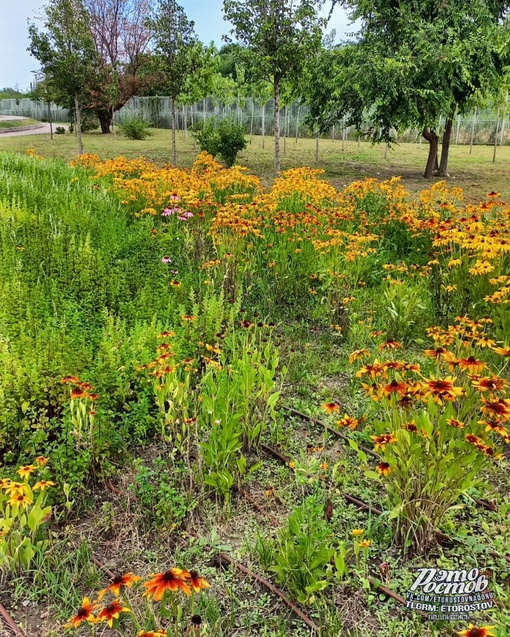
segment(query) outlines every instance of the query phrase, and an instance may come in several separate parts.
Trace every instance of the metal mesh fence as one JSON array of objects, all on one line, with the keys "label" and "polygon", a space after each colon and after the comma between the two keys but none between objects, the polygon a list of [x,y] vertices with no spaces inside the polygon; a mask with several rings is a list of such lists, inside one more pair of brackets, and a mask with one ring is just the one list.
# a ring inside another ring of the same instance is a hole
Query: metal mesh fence
[{"label": "metal mesh fence", "polygon": [[[212,117],[221,118],[229,117],[234,119],[245,128],[246,134],[263,135],[273,135],[274,100],[264,102],[249,98],[238,99],[232,104],[224,104],[216,99],[208,98],[194,104],[176,104],[176,125],[179,130],[187,129],[196,122]],[[484,145],[491,144],[505,145],[508,140],[506,120],[493,110],[480,110],[466,116],[457,116],[454,121],[451,143],[456,144]],[[156,128],[171,128],[171,101],[169,97],[133,97],[115,116],[116,122],[120,122],[127,117],[142,116],[151,121]],[[315,137],[313,133],[304,121],[309,112],[306,104],[295,102],[281,108],[281,134],[290,137]],[[0,99],[0,115],[20,115],[47,122],[48,108],[46,104],[28,99]],[[340,120],[324,137],[330,137],[334,139],[357,140],[359,136],[354,128],[345,126]],[[52,121],[65,122],[70,121],[70,115],[67,109],[51,104],[50,108]],[[421,131],[416,128],[399,132],[398,141],[419,143],[421,139]],[[444,126],[445,119],[440,117],[439,127]],[[367,120],[366,129],[372,124]]]}]

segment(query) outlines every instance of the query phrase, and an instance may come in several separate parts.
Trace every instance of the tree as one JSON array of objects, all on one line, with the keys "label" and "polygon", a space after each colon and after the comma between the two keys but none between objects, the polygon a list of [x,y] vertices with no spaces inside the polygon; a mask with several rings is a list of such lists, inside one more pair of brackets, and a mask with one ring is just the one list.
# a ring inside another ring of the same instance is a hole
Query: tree
[{"label": "tree", "polygon": [[98,63],[94,80],[90,87],[91,97],[89,107],[97,116],[103,133],[109,133],[114,111],[119,110],[130,98],[144,91],[142,67],[147,63],[151,40],[151,33],[146,20],[151,5],[150,0],[83,0],[85,8],[90,16],[90,27],[97,53]]},{"label": "tree", "polygon": [[[324,54],[323,60],[315,66],[312,79],[308,84],[312,112],[323,128],[336,117],[347,116],[349,123],[361,128],[367,117],[371,120],[370,135],[374,141],[392,142],[393,129],[404,129],[411,126],[419,126],[425,139],[430,143],[424,177],[431,177],[435,172],[447,176],[450,135],[455,112],[462,113],[469,109],[475,94],[496,92],[505,70],[507,53],[505,19],[506,3],[496,0],[428,0],[422,3],[411,0],[347,0],[346,4],[352,8],[351,19],[360,20],[362,25],[356,42]],[[446,116],[440,165],[438,158],[440,116]],[[320,76],[329,64],[326,76]]]},{"label": "tree", "polygon": [[271,83],[273,89],[274,105],[275,172],[280,171],[280,97],[283,82],[290,77],[297,76],[301,73],[307,58],[320,47],[322,30],[327,21],[317,15],[325,0],[224,0],[224,9],[225,19],[235,25],[231,32],[240,43],[248,48],[251,57],[250,74],[255,78],[265,79]]},{"label": "tree", "polygon": [[86,89],[90,82],[98,60],[90,28],[89,16],[80,0],[50,0],[45,9],[44,31],[39,31],[33,23],[29,25],[30,46],[28,50],[40,62],[43,74],[59,96],[62,103],[70,96],[74,103],[79,150],[80,154],[84,153],[81,130],[81,102],[86,94]]},{"label": "tree", "polygon": [[184,91],[187,79],[199,66],[200,57],[197,45],[198,40],[194,30],[194,23],[188,19],[182,7],[174,0],[161,0],[156,13],[149,23],[153,31],[155,44],[155,56],[153,62],[153,80],[171,99],[172,141],[172,159],[174,166],[176,162],[176,121],[175,104],[179,97]]}]

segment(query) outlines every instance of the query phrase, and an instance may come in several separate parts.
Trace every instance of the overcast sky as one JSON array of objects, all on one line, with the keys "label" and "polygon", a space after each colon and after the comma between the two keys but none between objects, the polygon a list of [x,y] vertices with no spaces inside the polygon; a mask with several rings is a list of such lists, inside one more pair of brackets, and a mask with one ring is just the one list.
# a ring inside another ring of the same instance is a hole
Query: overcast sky
[{"label": "overcast sky", "polygon": [[[38,69],[38,63],[28,54],[27,19],[33,21],[45,0],[1,0],[0,25],[0,88],[17,85],[21,91],[28,89],[33,77],[32,71]],[[184,7],[188,18],[195,21],[195,29],[200,39],[206,43],[213,41],[221,47],[221,36],[229,30],[229,25],[223,21],[222,8],[223,0],[181,0],[180,4]],[[353,30],[344,11],[336,6],[328,30],[336,29],[338,40]]]}]

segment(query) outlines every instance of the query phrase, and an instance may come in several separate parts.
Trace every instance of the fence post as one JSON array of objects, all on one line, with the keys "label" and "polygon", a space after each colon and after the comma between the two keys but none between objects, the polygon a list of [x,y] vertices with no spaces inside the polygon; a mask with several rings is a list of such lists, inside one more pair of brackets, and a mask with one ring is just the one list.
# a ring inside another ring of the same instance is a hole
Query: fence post
[{"label": "fence post", "polygon": [[265,146],[265,112],[266,104],[264,101],[262,112],[262,147],[264,150]]},{"label": "fence post", "polygon": [[477,107],[475,107],[475,110],[473,116],[471,129],[470,146],[470,154],[472,154],[472,150],[474,141],[474,136],[475,124],[477,113]]},{"label": "fence post", "polygon": [[295,137],[295,142],[297,145],[298,139],[299,119],[300,111],[300,105],[298,105],[297,117],[296,118]]},{"label": "fence post", "polygon": [[460,144],[459,143],[459,136],[461,119],[460,114],[457,117],[457,121],[456,140],[456,145]]},{"label": "fence post", "polygon": [[315,160],[318,164],[319,158],[319,131],[317,131],[316,136],[316,143],[315,156]]},{"label": "fence post", "polygon": [[497,145],[498,137],[499,123],[500,109],[498,106],[495,135],[494,147],[493,156],[493,163],[495,163],[496,159]]}]

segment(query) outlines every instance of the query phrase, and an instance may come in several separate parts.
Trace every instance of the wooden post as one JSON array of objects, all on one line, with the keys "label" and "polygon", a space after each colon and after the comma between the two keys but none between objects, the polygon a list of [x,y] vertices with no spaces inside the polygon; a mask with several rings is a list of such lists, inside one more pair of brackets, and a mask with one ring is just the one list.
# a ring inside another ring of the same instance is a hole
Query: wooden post
[{"label": "wooden post", "polygon": [[300,106],[298,106],[297,117],[296,117],[295,136],[295,142],[297,145],[298,139],[299,121],[300,110]]},{"label": "wooden post", "polygon": [[51,107],[50,102],[47,102],[48,112],[48,121],[50,125],[50,139],[53,140],[53,130],[51,114]]},{"label": "wooden post", "polygon": [[475,110],[473,116],[471,129],[470,144],[470,154],[472,154],[474,139],[475,124],[477,112],[477,107],[475,107]]},{"label": "wooden post", "polygon": [[333,123],[332,132],[332,142],[334,142],[335,138],[335,126]]},{"label": "wooden post", "polygon": [[346,150],[345,149],[346,131],[345,122],[345,118],[342,123],[342,151]]},{"label": "wooden post", "polygon": [[500,109],[498,106],[495,135],[494,147],[493,156],[493,163],[495,163],[496,159],[497,145],[498,137],[499,123]]},{"label": "wooden post", "polygon": [[460,127],[461,120],[460,113],[457,117],[457,121],[456,138],[456,145],[460,144],[459,143],[459,139]]},{"label": "wooden post", "polygon": [[387,142],[385,146],[384,160],[385,159],[387,159],[388,151],[389,147],[389,143]]},{"label": "wooden post", "polygon": [[287,130],[288,112],[288,107],[289,106],[285,105],[285,113],[283,131],[283,153],[285,156],[286,152]]},{"label": "wooden post", "polygon": [[316,139],[316,143],[315,156],[315,160],[318,164],[319,158],[319,133],[317,130]]}]

